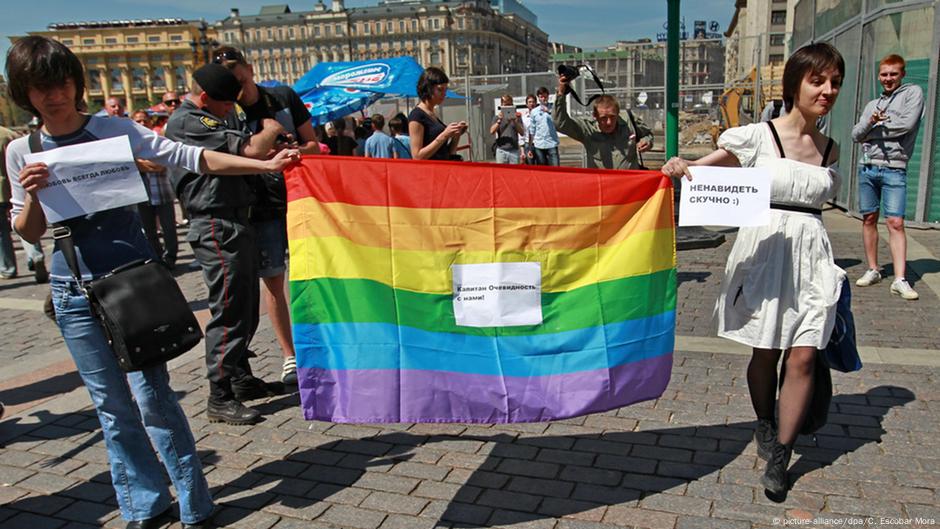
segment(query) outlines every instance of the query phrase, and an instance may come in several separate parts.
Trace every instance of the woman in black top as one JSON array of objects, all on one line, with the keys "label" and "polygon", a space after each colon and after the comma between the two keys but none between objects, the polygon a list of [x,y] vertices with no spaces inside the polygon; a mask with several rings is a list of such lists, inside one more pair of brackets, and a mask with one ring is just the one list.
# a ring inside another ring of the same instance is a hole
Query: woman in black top
[{"label": "woman in black top", "polygon": [[460,137],[467,129],[467,122],[457,122],[446,125],[437,117],[434,111],[435,107],[441,104],[445,98],[449,80],[445,73],[440,68],[430,67],[423,72],[418,81],[417,91],[420,102],[408,117],[408,127],[413,159],[449,160],[456,151]]}]

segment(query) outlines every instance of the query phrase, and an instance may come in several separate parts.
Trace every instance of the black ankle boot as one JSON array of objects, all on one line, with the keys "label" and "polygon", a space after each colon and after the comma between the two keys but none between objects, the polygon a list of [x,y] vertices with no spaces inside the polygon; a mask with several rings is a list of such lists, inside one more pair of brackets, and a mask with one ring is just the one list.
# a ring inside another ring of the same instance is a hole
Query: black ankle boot
[{"label": "black ankle boot", "polygon": [[761,479],[761,484],[765,487],[766,491],[776,496],[785,493],[789,487],[787,471],[792,453],[792,448],[781,444],[775,440],[770,459],[768,460],[765,472]]},{"label": "black ankle boot", "polygon": [[757,445],[757,454],[762,460],[767,461],[771,460],[773,447],[776,441],[777,433],[776,428],[772,420],[766,419],[759,419],[754,435],[754,438]]}]

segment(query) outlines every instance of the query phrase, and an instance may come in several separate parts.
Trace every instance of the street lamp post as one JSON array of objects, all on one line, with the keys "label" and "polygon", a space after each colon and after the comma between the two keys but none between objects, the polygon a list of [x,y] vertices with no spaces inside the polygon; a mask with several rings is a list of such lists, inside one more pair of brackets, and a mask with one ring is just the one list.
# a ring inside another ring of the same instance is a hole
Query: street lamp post
[{"label": "street lamp post", "polygon": [[195,39],[190,41],[190,45],[194,56],[194,63],[198,62],[200,49],[202,52],[203,65],[210,62],[210,53],[211,49],[216,47],[220,44],[214,39],[208,39],[207,34],[208,24],[202,19],[198,28],[199,34],[198,40]]}]

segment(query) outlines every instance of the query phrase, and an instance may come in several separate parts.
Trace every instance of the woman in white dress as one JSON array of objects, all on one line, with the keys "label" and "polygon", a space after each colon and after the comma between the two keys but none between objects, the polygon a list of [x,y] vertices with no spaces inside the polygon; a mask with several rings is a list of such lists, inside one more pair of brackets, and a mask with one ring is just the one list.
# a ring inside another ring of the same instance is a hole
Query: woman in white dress
[{"label": "woman in white dress", "polygon": [[[754,349],[747,373],[749,390],[758,421],[755,437],[759,456],[768,462],[761,482],[773,498],[788,490],[787,470],[793,445],[805,419],[813,392],[816,350],[826,347],[834,324],[837,302],[845,272],[834,264],[830,243],[822,221],[820,208],[838,192],[839,177],[835,167],[839,148],[816,128],[817,119],[832,110],[844,77],[844,60],[837,50],[829,44],[816,43],[797,50],[786,62],[783,79],[783,95],[788,114],[770,121],[729,129],[719,137],[718,150],[694,162],[672,157],[662,168],[663,174],[691,179],[688,166],[766,167],[772,174],[770,222],[765,226],[740,229],[727,263],[717,307],[719,335],[750,346]],[[777,364],[783,355],[786,374],[779,396],[779,421],[775,421]]]}]

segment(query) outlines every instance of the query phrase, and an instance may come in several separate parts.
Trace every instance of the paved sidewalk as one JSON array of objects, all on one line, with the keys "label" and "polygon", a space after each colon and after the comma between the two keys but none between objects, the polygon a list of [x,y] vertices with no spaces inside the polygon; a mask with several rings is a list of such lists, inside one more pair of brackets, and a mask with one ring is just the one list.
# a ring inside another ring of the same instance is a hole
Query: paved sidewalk
[{"label": "paved sidewalk", "polygon": [[[828,425],[814,438],[801,437],[794,459],[795,486],[782,505],[768,501],[757,483],[763,467],[751,441],[753,418],[744,377],[748,350],[715,337],[712,310],[729,246],[679,253],[679,318],[676,356],[671,385],[660,399],[601,414],[548,423],[508,425],[348,425],[303,421],[296,394],[256,402],[266,420],[250,428],[207,423],[201,347],[171,363],[173,382],[191,422],[219,507],[215,520],[223,526],[265,529],[488,527],[588,529],[635,527],[679,529],[783,527],[783,520],[810,527],[933,527],[940,524],[940,273],[938,231],[912,231],[911,277],[922,298],[910,303],[888,294],[888,283],[853,291],[865,369],[852,375],[834,374],[835,395]],[[0,527],[6,529],[125,527],[117,513],[97,420],[55,328],[28,300],[41,300],[46,290],[28,277],[0,284],[0,399],[12,405],[0,428]],[[863,271],[858,221],[830,211],[826,216],[837,257],[853,280]],[[255,344],[260,374],[273,378],[281,371],[277,345],[264,317]],[[198,272],[188,271],[178,278],[197,309],[204,310],[205,293]]]}]

